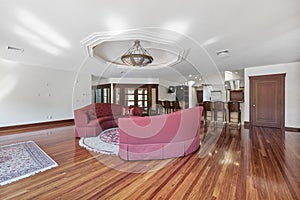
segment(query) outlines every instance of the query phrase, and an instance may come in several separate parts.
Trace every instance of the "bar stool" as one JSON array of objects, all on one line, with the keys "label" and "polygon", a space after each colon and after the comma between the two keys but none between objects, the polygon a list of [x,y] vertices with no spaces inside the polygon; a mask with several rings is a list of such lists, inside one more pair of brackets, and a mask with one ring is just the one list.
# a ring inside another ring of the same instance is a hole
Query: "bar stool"
[{"label": "bar stool", "polygon": [[179,103],[179,101],[172,101],[172,103],[173,107],[172,105],[173,111],[181,110],[179,109],[181,109]]},{"label": "bar stool", "polygon": [[215,102],[214,103],[214,118],[215,122],[218,122],[218,117],[219,119],[218,114],[220,113],[222,114],[222,118],[221,118],[223,123],[227,122],[226,121],[226,110],[224,104],[225,103],[221,101],[217,101]]},{"label": "bar stool", "polygon": [[164,110],[163,102],[160,100],[157,101],[156,112],[158,114],[163,114]]},{"label": "bar stool", "polygon": [[211,121],[213,121],[213,106],[212,102],[208,101],[204,101],[203,103],[204,113],[203,111],[204,119],[204,123],[206,123],[208,115],[208,112],[210,112]]},{"label": "bar stool", "polygon": [[164,101],[164,105],[165,111],[167,114],[171,112],[171,106],[170,101],[166,101],[168,100]]},{"label": "bar stool", "polygon": [[229,123],[233,122],[230,120],[235,118],[232,118],[232,113],[237,113],[238,117],[234,119],[237,119],[238,123],[239,126],[241,122],[241,117],[240,102],[234,101],[230,101],[229,103],[228,101],[228,105],[229,117],[228,121]]}]

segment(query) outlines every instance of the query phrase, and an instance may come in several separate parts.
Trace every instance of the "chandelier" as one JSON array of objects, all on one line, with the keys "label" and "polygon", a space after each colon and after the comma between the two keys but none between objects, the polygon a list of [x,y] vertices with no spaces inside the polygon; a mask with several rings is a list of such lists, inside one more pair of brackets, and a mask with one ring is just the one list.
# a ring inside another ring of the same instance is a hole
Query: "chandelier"
[{"label": "chandelier", "polygon": [[127,65],[132,66],[145,66],[152,63],[153,59],[153,57],[140,45],[140,41],[139,40],[135,40],[134,44],[121,58],[122,62]]}]

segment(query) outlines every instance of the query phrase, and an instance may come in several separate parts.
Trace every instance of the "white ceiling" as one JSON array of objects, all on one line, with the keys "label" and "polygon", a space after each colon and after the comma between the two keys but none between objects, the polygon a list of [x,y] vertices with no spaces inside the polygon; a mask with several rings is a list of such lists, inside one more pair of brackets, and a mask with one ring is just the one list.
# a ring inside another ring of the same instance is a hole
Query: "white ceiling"
[{"label": "white ceiling", "polygon": [[[35,0],[1,0],[0,37],[0,58],[28,64],[59,69],[76,71],[82,66],[97,76],[101,74],[108,77],[118,77],[124,69],[119,66],[114,66],[100,59],[88,58],[86,46],[80,43],[86,38],[96,33],[107,34],[113,38],[113,33],[127,32],[132,30],[145,31],[150,31],[152,39],[168,33],[171,40],[188,54],[184,61],[162,69],[148,67],[131,71],[132,77],[164,77],[171,80],[170,69],[185,76],[189,74],[206,74],[213,71],[238,70],[247,67],[300,61],[300,0],[257,0],[247,1],[229,0],[225,1],[209,0],[154,0],[150,1],[138,0],[45,0],[41,1]],[[115,49],[106,47],[100,48],[104,56],[108,57],[114,55]],[[215,52],[229,48],[230,56],[218,57]],[[153,51],[154,60],[162,60],[164,56],[169,59],[167,55],[161,54],[157,51]],[[126,51],[129,47],[129,42],[122,42],[117,52]],[[24,49],[22,53],[7,50],[7,45]],[[152,44],[143,37],[145,41],[145,48],[149,48],[150,55]],[[139,37],[136,31],[134,36]]]}]

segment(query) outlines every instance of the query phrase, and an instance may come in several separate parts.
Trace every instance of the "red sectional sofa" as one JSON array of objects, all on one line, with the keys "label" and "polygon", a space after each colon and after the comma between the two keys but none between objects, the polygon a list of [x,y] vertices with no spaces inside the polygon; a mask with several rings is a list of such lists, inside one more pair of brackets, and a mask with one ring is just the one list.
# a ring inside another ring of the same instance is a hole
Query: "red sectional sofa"
[{"label": "red sectional sofa", "polygon": [[125,160],[140,160],[163,159],[185,156],[197,150],[200,145],[200,129],[203,107],[196,107],[192,108],[186,109],[163,115],[153,116],[149,116],[141,118],[137,117],[125,118],[119,118],[119,156]]},{"label": "red sectional sofa", "polygon": [[104,130],[109,128],[118,127],[118,119],[124,117],[128,117],[129,115],[142,116],[142,112],[141,108],[136,107],[132,108],[125,107],[121,105],[117,104],[107,103],[94,103],[96,104],[91,104],[78,109],[74,110],[75,132],[75,137],[91,137],[96,136]]}]

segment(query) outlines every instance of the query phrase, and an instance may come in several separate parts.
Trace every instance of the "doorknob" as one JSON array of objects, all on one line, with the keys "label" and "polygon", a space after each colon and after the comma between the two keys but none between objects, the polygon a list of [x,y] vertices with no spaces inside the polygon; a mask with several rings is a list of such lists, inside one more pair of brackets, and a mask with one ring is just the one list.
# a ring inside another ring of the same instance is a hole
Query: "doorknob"
[{"label": "doorknob", "polygon": [[253,104],[253,108],[254,107],[257,105]]}]

